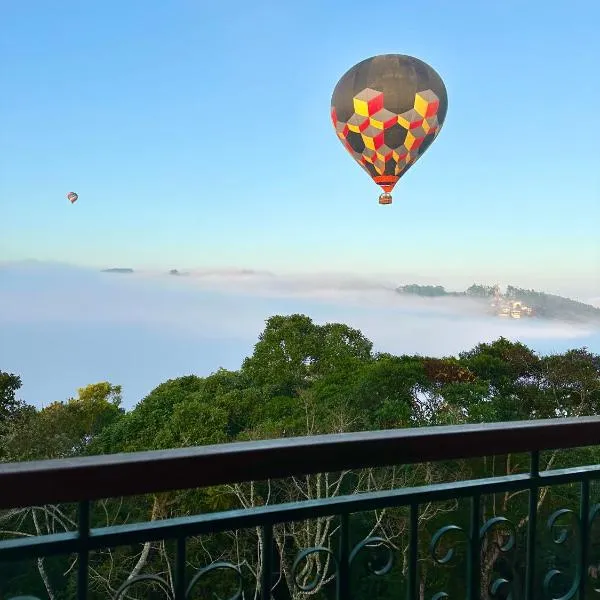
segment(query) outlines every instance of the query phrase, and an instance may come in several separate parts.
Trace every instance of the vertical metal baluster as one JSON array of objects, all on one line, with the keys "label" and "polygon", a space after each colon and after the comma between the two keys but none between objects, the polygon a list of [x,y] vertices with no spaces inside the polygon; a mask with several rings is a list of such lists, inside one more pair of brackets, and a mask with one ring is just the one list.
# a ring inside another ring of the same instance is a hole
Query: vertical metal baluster
[{"label": "vertical metal baluster", "polygon": [[532,484],[530,488],[529,497],[528,523],[527,538],[527,552],[526,575],[525,596],[526,600],[533,600],[534,596],[535,576],[536,546],[537,520],[537,514],[539,471],[539,451],[532,451],[530,458],[530,475],[532,479]]},{"label": "vertical metal baluster", "polygon": [[186,536],[177,537],[176,548],[175,586],[175,600],[184,600],[186,592],[185,584],[186,582],[185,574],[186,560]]},{"label": "vertical metal baluster", "polygon": [[86,500],[79,503],[78,512],[78,526],[79,544],[78,561],[77,584],[77,596],[78,600],[86,600],[88,593],[88,576],[89,554],[90,513],[90,502]]},{"label": "vertical metal baluster", "polygon": [[480,581],[481,573],[480,540],[479,534],[480,524],[480,515],[481,511],[480,504],[480,494],[475,494],[471,500],[470,538],[468,563],[467,568],[468,596],[468,600],[480,600],[481,592],[481,586]]},{"label": "vertical metal baluster", "polygon": [[341,513],[340,518],[341,523],[340,530],[340,540],[339,559],[337,583],[337,600],[349,600],[350,596],[350,576],[349,553],[349,517],[348,513]]},{"label": "vertical metal baluster", "polygon": [[418,519],[419,507],[418,503],[411,503],[410,508],[409,544],[408,586],[407,596],[409,600],[417,600],[417,584],[418,546]]},{"label": "vertical metal baluster", "polygon": [[261,589],[261,600],[270,600],[271,596],[272,588],[273,560],[273,525],[270,523],[262,526],[262,566]]},{"label": "vertical metal baluster", "polygon": [[579,599],[585,600],[586,596],[586,588],[588,573],[589,527],[589,480],[585,478],[581,481],[580,516],[581,538],[580,558],[581,562],[580,567],[580,576]]}]

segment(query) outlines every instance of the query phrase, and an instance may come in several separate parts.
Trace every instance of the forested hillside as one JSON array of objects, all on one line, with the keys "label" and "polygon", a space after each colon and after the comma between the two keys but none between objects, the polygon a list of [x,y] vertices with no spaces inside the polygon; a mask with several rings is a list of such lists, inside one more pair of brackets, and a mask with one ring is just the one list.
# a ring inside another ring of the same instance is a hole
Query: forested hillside
[{"label": "forested hillside", "polygon": [[[598,414],[600,406],[600,356],[581,349],[540,357],[524,345],[503,339],[479,345],[455,357],[440,358],[374,353],[372,343],[359,331],[342,324],[317,325],[304,315],[270,317],[254,349],[236,372],[221,369],[206,377],[190,374],[162,383],[130,410],[123,410],[118,382],[99,382],[80,389],[77,397],[49,404],[50,398],[39,398],[46,406],[39,410],[17,400],[21,381],[17,374],[0,372],[0,461],[13,461],[177,447],[312,434],[434,425],[488,422]],[[521,472],[528,468],[527,456],[511,455],[488,459],[402,466],[162,494],[140,498],[122,498],[93,503],[93,526],[162,518],[358,492]],[[463,559],[442,567],[432,557],[429,547],[433,533],[447,523],[468,524],[469,509],[466,503],[450,501],[423,505],[419,525],[420,586],[424,599],[443,589],[456,599],[465,596]],[[105,598],[133,573],[158,573],[167,578],[173,567],[173,547],[165,542],[94,552],[90,566],[91,600]],[[355,598],[397,598],[405,580],[408,543],[408,521],[404,508],[353,516],[353,535],[360,537],[372,532],[388,540],[396,550],[395,568],[382,579],[365,573],[354,584]],[[55,557],[23,565],[0,565],[0,598],[26,593],[57,600],[74,598],[77,571],[70,568],[75,557]],[[232,561],[243,569],[248,598],[255,598],[254,576],[260,571],[260,539],[254,530],[191,539],[188,559],[195,570],[217,559]],[[275,599],[299,598],[292,581],[292,563],[298,551],[307,547],[336,545],[336,519],[323,518],[307,523],[276,526],[274,533],[282,572]],[[0,513],[2,536],[24,535],[73,530],[74,506],[55,506]],[[510,520],[516,543],[514,563],[523,565],[528,495],[504,493],[482,499],[484,516],[503,515]],[[540,491],[540,520],[559,506],[577,509],[577,495],[572,487],[567,486]],[[584,461],[600,462],[598,449],[543,453],[541,468],[566,466]],[[505,528],[485,548],[483,582],[491,581]],[[212,592],[223,598],[232,596],[231,580],[211,578]],[[318,585],[314,598],[332,598],[332,587]],[[155,598],[142,587],[129,598]],[[539,569],[546,568],[544,548],[538,553]],[[440,559],[449,548],[440,546]]]},{"label": "forested hillside", "polygon": [[[506,299],[522,302],[533,309],[537,317],[552,319],[558,319],[566,321],[600,321],[600,308],[561,296],[508,285],[503,295]],[[441,285],[427,285],[409,284],[401,286],[396,289],[397,293],[430,298],[450,297],[475,299],[489,302],[494,295],[494,286],[474,284],[464,291],[448,291]]]}]

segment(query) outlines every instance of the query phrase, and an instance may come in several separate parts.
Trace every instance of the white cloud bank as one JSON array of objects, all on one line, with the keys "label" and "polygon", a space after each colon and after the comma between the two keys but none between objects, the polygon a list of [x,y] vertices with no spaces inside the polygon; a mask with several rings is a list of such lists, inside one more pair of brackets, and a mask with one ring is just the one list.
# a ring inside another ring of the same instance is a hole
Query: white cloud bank
[{"label": "white cloud bank", "polygon": [[21,263],[0,266],[0,370],[9,368],[26,375],[31,390],[51,389],[65,397],[80,385],[106,378],[130,388],[135,396],[128,403],[134,402],[162,380],[189,372],[207,374],[222,365],[234,369],[251,350],[267,318],[274,314],[306,313],[317,322],[343,322],[362,330],[373,342],[376,350],[396,353],[453,354],[501,336],[518,339],[544,351],[584,345],[600,352],[600,334],[590,326],[538,320],[507,321],[488,316],[478,303],[461,298],[426,299],[400,296],[394,292],[395,282],[342,275],[283,276],[270,273],[235,270],[191,271],[187,277],[148,272],[129,274],[103,273],[60,265]]}]

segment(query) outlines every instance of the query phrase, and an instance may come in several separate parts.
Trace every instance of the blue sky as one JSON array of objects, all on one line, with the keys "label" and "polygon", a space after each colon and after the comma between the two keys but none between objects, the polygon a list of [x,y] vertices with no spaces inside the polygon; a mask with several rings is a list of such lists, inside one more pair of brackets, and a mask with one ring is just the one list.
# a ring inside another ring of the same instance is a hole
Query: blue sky
[{"label": "blue sky", "polygon": [[[286,270],[407,271],[443,277],[466,271],[482,278],[545,281],[550,291],[568,280],[591,296],[600,291],[600,168],[600,119],[597,114],[600,4],[595,0],[571,2],[464,1],[417,4],[313,0],[298,2],[200,2],[196,0],[61,1],[5,0],[0,3],[0,133],[0,259],[36,258],[97,266],[171,267],[230,266]],[[328,116],[333,85],[349,67],[366,57],[385,52],[409,53],[428,62],[442,75],[448,89],[449,109],[444,129],[427,153],[397,186],[392,207],[377,205],[378,189],[347,154],[335,136]],[[71,207],[64,195],[74,189],[80,201]]]}]

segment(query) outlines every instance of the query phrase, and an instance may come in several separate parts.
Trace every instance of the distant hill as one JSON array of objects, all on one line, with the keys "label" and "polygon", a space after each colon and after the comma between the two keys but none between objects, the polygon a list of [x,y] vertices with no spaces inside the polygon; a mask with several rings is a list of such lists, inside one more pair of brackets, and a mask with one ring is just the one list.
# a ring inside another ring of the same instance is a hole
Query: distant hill
[{"label": "distant hill", "polygon": [[[600,308],[574,300],[560,296],[532,290],[525,289],[509,285],[502,296],[506,299],[522,302],[533,309],[535,316],[548,319],[557,319],[569,321],[600,321]],[[489,305],[494,295],[495,287],[478,284],[474,284],[462,292],[447,292],[443,286],[409,284],[397,288],[396,293],[413,295],[430,298],[451,297],[463,297],[482,301]]]},{"label": "distant hill", "polygon": [[110,268],[108,269],[103,269],[102,272],[111,273],[132,273],[135,271],[131,268]]},{"label": "distant hill", "polygon": [[414,295],[425,297],[436,297],[459,296],[465,296],[467,292],[447,292],[443,286],[435,285],[437,286],[429,285],[408,284],[410,285],[399,286],[396,290],[398,293]]}]

